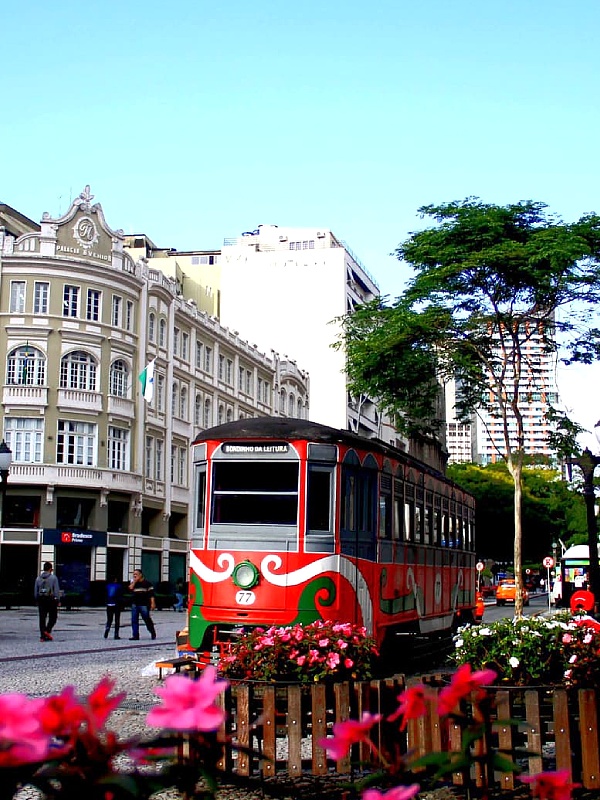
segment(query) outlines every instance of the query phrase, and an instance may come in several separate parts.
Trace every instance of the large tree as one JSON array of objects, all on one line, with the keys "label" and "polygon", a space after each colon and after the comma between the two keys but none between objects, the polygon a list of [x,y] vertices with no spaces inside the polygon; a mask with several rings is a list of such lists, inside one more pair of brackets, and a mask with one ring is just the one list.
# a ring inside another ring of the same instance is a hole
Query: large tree
[{"label": "large tree", "polygon": [[[397,258],[411,266],[415,273],[403,294],[393,304],[382,298],[361,307],[344,318],[339,346],[345,348],[350,391],[370,394],[397,417],[399,428],[408,434],[431,434],[439,430],[439,381],[458,380],[457,412],[465,416],[484,408],[501,423],[504,444],[498,455],[505,460],[514,485],[514,563],[516,576],[522,575],[522,470],[525,457],[523,415],[536,366],[529,362],[528,343],[536,336],[550,352],[564,347],[564,359],[589,363],[600,358],[600,330],[590,323],[590,308],[600,300],[600,217],[592,213],[569,225],[546,213],[544,203],[530,201],[504,206],[481,203],[476,197],[464,201],[420,208],[419,213],[436,224],[411,234],[396,250]],[[518,586],[515,614],[522,614],[522,586]],[[569,314],[556,313],[567,306]]]}]

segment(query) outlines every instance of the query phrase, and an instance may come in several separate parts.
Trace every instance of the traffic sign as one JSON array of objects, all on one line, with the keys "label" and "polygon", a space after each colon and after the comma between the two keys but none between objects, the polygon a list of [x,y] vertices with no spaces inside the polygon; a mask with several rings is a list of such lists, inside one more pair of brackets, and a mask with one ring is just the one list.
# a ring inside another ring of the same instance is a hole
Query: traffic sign
[{"label": "traffic sign", "polygon": [[476,568],[478,572],[479,572],[483,571],[484,567],[485,566],[483,562],[479,561],[478,563],[477,561]]},{"label": "traffic sign", "polygon": [[543,566],[549,569],[553,567],[555,562],[553,558],[549,556],[543,559]]}]

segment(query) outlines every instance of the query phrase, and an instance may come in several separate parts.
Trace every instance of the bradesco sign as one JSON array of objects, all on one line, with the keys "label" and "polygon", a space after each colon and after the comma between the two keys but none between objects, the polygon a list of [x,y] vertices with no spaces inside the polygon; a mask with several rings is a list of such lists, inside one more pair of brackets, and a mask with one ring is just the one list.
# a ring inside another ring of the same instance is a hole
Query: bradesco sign
[{"label": "bradesco sign", "polygon": [[107,532],[88,530],[81,530],[73,531],[57,529],[43,529],[42,540],[43,544],[60,545],[84,545],[98,547],[105,547],[107,543]]}]

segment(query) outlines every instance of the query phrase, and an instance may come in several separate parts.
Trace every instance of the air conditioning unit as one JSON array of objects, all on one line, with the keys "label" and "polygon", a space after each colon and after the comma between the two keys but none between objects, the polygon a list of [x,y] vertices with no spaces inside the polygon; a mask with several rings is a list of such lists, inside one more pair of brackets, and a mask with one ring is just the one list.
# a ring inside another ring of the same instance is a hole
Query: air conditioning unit
[{"label": "air conditioning unit", "polygon": [[279,240],[280,242],[284,242],[288,240],[286,239],[289,237],[281,235],[283,236],[279,236]]},{"label": "air conditioning unit", "polygon": [[317,234],[317,238],[325,238],[326,234],[323,232],[318,232]]}]

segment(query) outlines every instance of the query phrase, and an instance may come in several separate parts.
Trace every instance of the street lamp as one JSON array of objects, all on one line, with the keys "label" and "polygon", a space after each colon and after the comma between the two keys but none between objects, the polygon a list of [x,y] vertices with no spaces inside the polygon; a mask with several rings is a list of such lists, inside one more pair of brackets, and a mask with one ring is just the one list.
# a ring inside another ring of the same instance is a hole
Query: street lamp
[{"label": "street lamp", "polygon": [[0,527],[3,527],[4,508],[6,495],[6,490],[9,472],[12,461],[12,452],[4,440],[0,444],[0,476],[1,484],[0,488],[1,494],[0,521]]},{"label": "street lamp", "polygon": [[[586,508],[587,529],[589,554],[589,590],[595,595],[595,614],[600,610],[600,566],[598,554],[598,536],[595,506],[594,474],[596,466],[600,465],[600,456],[595,456],[587,446],[580,456],[567,458],[569,469],[574,464],[581,469],[584,479],[583,492]],[[594,427],[594,432],[598,441],[600,442],[600,419]]]}]

